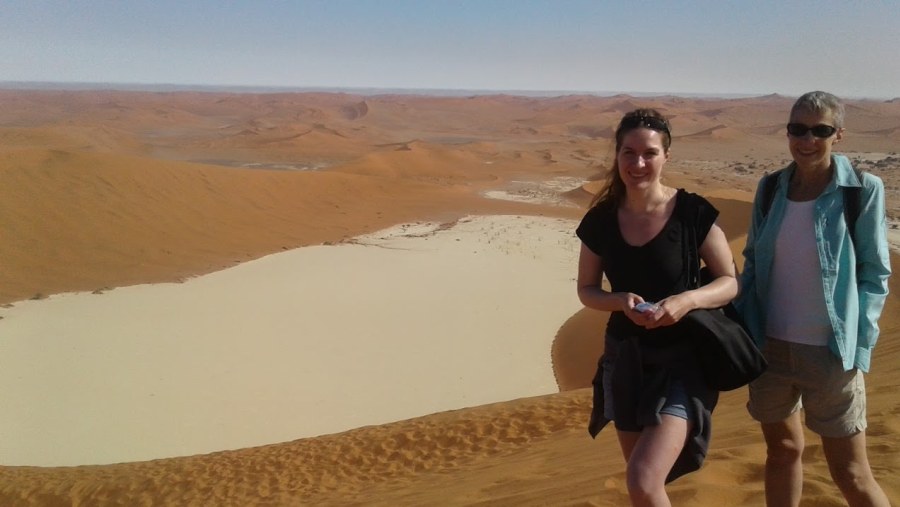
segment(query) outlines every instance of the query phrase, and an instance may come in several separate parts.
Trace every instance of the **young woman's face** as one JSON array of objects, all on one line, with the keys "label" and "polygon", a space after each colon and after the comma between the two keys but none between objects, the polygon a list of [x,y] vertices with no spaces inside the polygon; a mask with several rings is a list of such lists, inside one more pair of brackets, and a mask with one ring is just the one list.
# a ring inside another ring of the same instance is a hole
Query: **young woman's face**
[{"label": "young woman's face", "polygon": [[[825,138],[815,137],[811,131],[807,132],[802,136],[787,134],[791,155],[798,166],[807,169],[826,169],[830,166],[831,160],[832,145],[841,140],[843,129],[837,129],[834,133]],[[791,114],[790,123],[804,125],[809,128],[821,125],[835,126],[831,112],[824,112],[820,113],[803,110],[797,110]]]},{"label": "young woman's face", "polygon": [[663,145],[664,134],[648,128],[637,128],[625,134],[617,154],[617,159],[619,174],[626,187],[639,189],[655,184],[660,180],[662,169],[668,158],[668,154]]}]

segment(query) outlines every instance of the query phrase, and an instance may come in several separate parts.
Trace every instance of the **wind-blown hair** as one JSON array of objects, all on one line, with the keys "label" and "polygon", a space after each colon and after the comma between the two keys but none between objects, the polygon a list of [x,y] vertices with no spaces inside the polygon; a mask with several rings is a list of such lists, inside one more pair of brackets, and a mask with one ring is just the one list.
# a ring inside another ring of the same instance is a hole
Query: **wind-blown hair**
[{"label": "wind-blown hair", "polygon": [[617,208],[625,194],[625,185],[619,173],[618,162],[618,154],[625,136],[629,132],[638,128],[647,128],[659,132],[663,139],[664,152],[668,153],[671,143],[671,132],[668,120],[658,110],[647,108],[640,108],[625,114],[620,121],[615,132],[615,154],[613,163],[606,176],[606,181],[591,202],[591,207],[604,205]]}]

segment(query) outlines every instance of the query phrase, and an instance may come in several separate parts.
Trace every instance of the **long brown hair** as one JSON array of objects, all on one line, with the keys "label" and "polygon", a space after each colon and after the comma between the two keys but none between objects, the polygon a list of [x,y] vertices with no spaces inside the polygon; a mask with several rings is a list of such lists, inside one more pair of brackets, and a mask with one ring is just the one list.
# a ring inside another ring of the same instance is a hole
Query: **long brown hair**
[{"label": "long brown hair", "polygon": [[606,176],[606,180],[604,184],[591,201],[591,207],[604,205],[617,208],[625,194],[625,185],[619,173],[618,162],[618,154],[625,135],[629,132],[638,128],[647,128],[659,132],[663,138],[663,148],[667,154],[671,143],[671,133],[668,120],[657,110],[649,108],[640,108],[625,114],[620,121],[615,132],[615,156],[611,167]]}]

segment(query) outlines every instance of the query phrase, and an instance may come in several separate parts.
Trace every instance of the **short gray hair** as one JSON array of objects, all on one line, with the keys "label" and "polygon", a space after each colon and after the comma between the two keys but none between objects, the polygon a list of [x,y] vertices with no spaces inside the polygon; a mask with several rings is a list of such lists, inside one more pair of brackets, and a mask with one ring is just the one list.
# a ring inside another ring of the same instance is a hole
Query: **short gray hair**
[{"label": "short gray hair", "polygon": [[791,110],[791,116],[798,110],[814,112],[820,114],[827,113],[831,113],[832,119],[836,128],[843,128],[845,109],[841,100],[833,94],[822,91],[813,91],[804,94],[796,100]]}]

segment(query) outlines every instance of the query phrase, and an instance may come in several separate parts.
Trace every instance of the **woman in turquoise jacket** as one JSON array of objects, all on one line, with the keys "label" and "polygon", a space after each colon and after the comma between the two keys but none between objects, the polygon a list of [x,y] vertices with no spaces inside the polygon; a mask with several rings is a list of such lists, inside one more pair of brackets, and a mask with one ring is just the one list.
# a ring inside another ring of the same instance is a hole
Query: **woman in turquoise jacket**
[{"label": "woman in turquoise jacket", "polygon": [[832,478],[850,505],[890,505],[869,467],[865,439],[865,391],[863,373],[869,370],[872,351],[879,335],[878,320],[884,306],[890,272],[883,183],[877,176],[855,171],[846,157],[832,153],[832,146],[843,138],[844,105],[833,94],[817,91],[800,96],[792,108],[786,134],[793,161],[787,168],[764,177],[758,185],[746,247],[741,293],[736,304],[770,364],[766,373],[750,385],[749,413],[760,422],[767,445],[765,482],[767,505],[799,505],[802,489],[802,457],[804,437],[800,413],[802,407],[808,429],[820,435]]}]

